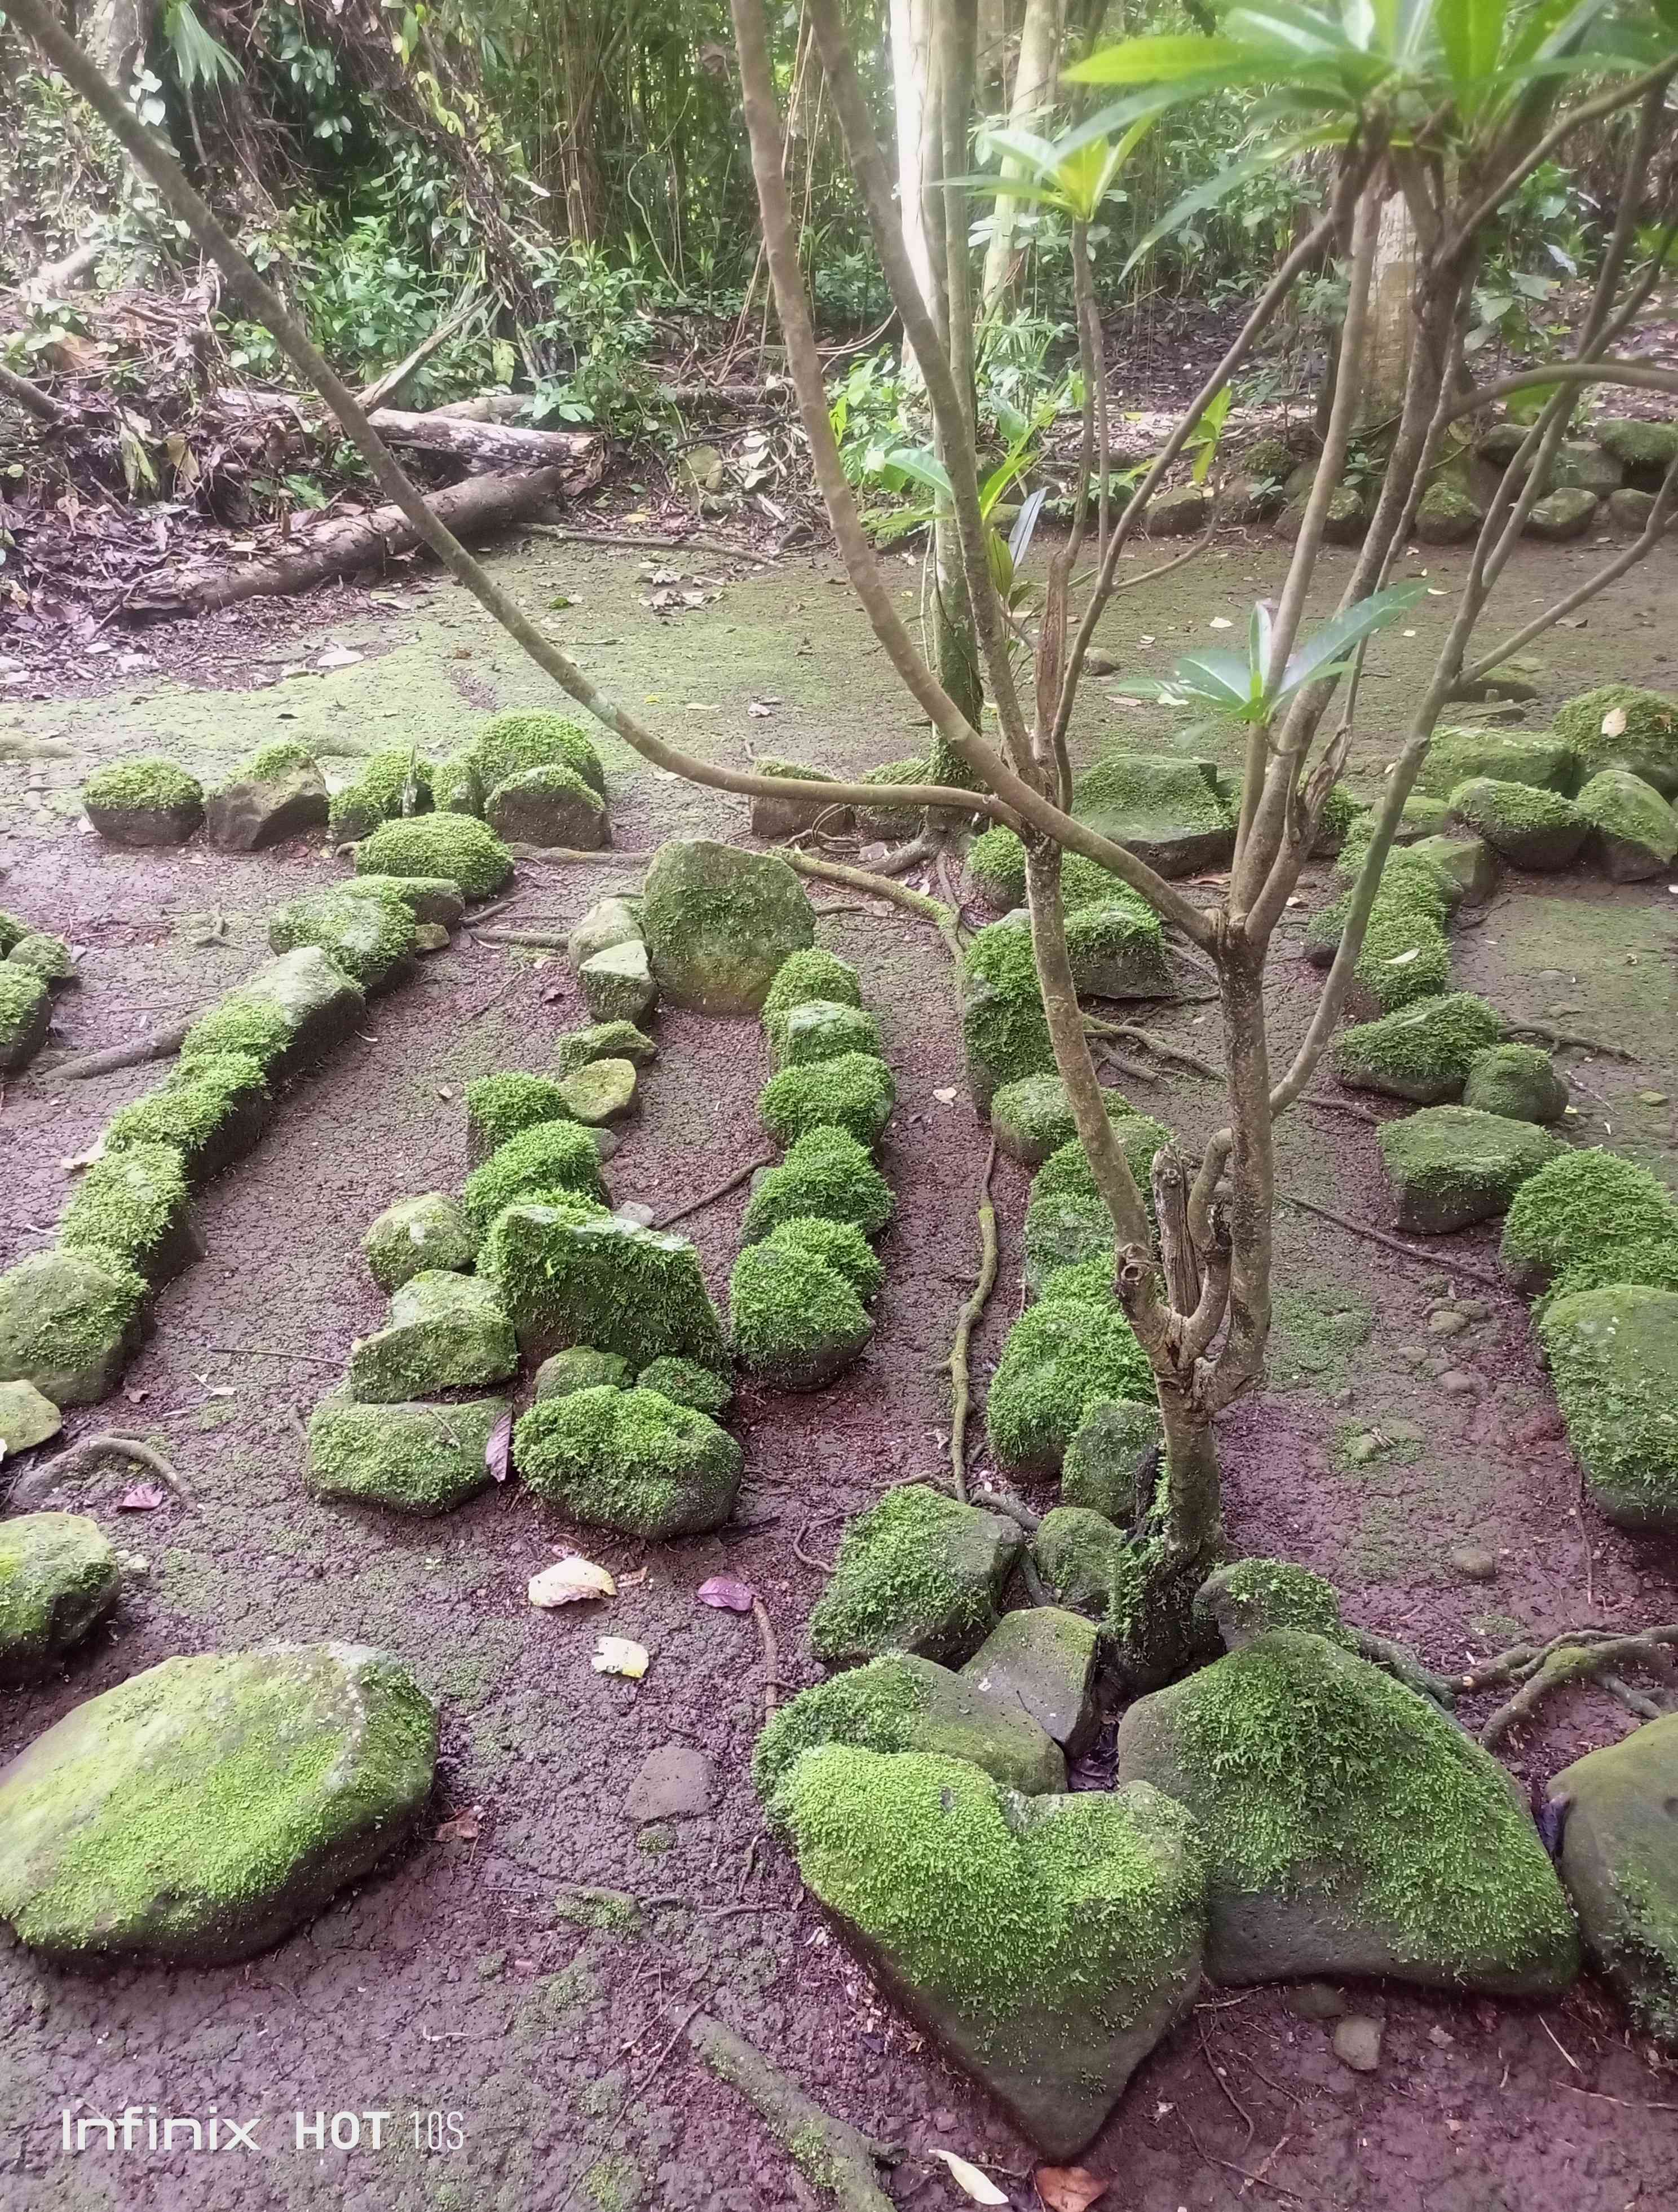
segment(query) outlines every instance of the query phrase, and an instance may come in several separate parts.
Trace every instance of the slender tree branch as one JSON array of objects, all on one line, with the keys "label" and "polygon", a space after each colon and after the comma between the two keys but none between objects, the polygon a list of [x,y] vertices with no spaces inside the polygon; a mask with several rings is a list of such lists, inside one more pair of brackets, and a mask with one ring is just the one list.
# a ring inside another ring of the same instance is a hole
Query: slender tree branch
[{"label": "slender tree branch", "polygon": [[1618,112],[1655,88],[1663,88],[1678,69],[1678,64],[1665,62],[1637,78],[1615,87],[1565,114],[1539,139],[1526,155],[1493,186],[1461,221],[1451,242],[1455,251],[1478,234],[1520,184],[1540,167],[1566,139],[1583,126]]}]

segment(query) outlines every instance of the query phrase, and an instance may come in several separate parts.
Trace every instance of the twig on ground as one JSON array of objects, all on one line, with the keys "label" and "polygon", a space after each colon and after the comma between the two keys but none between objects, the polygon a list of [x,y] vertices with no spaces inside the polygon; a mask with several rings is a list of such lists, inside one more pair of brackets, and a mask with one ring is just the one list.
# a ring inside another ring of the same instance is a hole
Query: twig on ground
[{"label": "twig on ground", "polygon": [[508,844],[507,849],[517,862],[524,866],[548,863],[574,863],[613,867],[645,868],[653,855],[645,853],[531,845],[516,842]]},{"label": "twig on ground", "polygon": [[997,1486],[992,1483],[988,1483],[975,1493],[972,1502],[987,1510],[999,1513],[1013,1521],[1028,1535],[1034,1534],[1041,1525],[1041,1516],[1011,1493]]},{"label": "twig on ground", "polygon": [[44,424],[54,428],[65,419],[66,411],[57,400],[27,379],[0,364],[0,396],[8,397]]},{"label": "twig on ground", "polygon": [[1455,1705],[1456,1686],[1449,1680],[1422,1666],[1410,1651],[1393,1641],[1361,1628],[1348,1630],[1360,1656],[1386,1671],[1409,1688],[1448,1710]]},{"label": "twig on ground", "polygon": [[1139,1024],[1111,1022],[1091,1015],[1084,1015],[1083,1024],[1087,1034],[1105,1039],[1128,1041],[1154,1053],[1159,1059],[1211,1080],[1222,1081],[1224,1073],[1198,1055],[1166,1042]]},{"label": "twig on ground", "polygon": [[469,918],[471,927],[475,927],[499,914],[503,913],[521,903],[530,895],[525,890],[517,890],[479,908]]},{"label": "twig on ground", "polygon": [[65,1081],[80,1081],[177,1054],[196,1016],[128,1043],[72,1059],[45,1072]]},{"label": "twig on ground", "polygon": [[754,1595],[751,1613],[762,1645],[765,1670],[764,1698],[766,1723],[772,1718],[777,1707],[778,1692],[784,1686],[778,1680],[778,1649],[774,1630],[761,1599]]},{"label": "twig on ground", "polygon": [[969,1348],[972,1333],[982,1316],[996,1282],[998,1260],[998,1243],[995,1208],[990,1192],[997,1148],[993,1137],[988,1151],[978,1205],[980,1255],[975,1286],[959,1312],[948,1364],[952,1381],[952,1414],[949,1453],[955,1496],[961,1504],[967,1501],[966,1436],[971,1402]]},{"label": "twig on ground", "polygon": [[568,933],[551,931],[514,929],[495,929],[480,933],[474,926],[465,931],[475,943],[490,946],[524,947],[551,951],[564,950],[568,942]]},{"label": "twig on ground", "polygon": [[337,1368],[342,1362],[319,1356],[281,1350],[264,1346],[250,1346],[223,1343],[211,1343],[204,1346],[203,1349],[215,1353],[234,1357],[270,1358],[290,1364],[308,1364],[325,1368]]},{"label": "twig on ground", "polygon": [[700,2060],[718,2079],[748,2100],[807,2180],[845,2212],[894,2212],[892,2201],[878,2185],[874,2166],[891,2154],[844,2121],[827,2113],[755,2048],[709,2015],[701,2015],[688,2029],[689,2039]]},{"label": "twig on ground", "polygon": [[1303,1094],[1298,1103],[1304,1106],[1342,1115],[1372,1126],[1382,1126],[1382,1118],[1367,1108],[1349,1102],[1315,1094]]},{"label": "twig on ground", "polygon": [[773,1164],[773,1153],[752,1159],[731,1172],[729,1176],[656,1221],[651,1226],[662,1231],[701,1211],[736,1188],[760,1169]]},{"label": "twig on ground", "polygon": [[107,1458],[126,1458],[136,1462],[172,1488],[185,1505],[193,1504],[191,1493],[170,1462],[142,1440],[111,1432],[100,1432],[76,1443],[44,1464],[19,1477],[12,1486],[7,1504],[13,1507],[47,1494],[73,1476]]},{"label": "twig on ground", "polygon": [[1159,1083],[1162,1079],[1158,1070],[1150,1068],[1118,1051],[1109,1045],[1099,1048],[1099,1058],[1102,1066],[1136,1082],[1148,1085]]},{"label": "twig on ground", "polygon": [[1511,1018],[1506,1024],[1511,1035],[1539,1036],[1552,1045],[1569,1047],[1629,1062],[1636,1061],[1638,1054],[1630,1049],[1565,1030],[1543,1022],[1522,1018]]},{"label": "twig on ground", "polygon": [[793,1540],[792,1548],[795,1555],[801,1562],[827,1576],[830,1576],[836,1571],[836,1563],[830,1563],[804,1548],[803,1539],[815,1523],[807,1520]]},{"label": "twig on ground", "polygon": [[802,874],[842,884],[863,892],[890,901],[936,927],[953,960],[959,964],[965,956],[954,912],[941,901],[912,890],[890,878],[860,868],[825,860],[788,848],[784,855],[789,865]]},{"label": "twig on ground", "polygon": [[1278,1198],[1351,1233],[1437,1273],[1451,1273],[1501,1293],[1509,1286],[1497,1278],[1450,1255],[1427,1252],[1293,1193],[1278,1191]]},{"label": "twig on ground", "polygon": [[1226,2072],[1214,2059],[1203,2026],[1200,2033],[1200,2047],[1208,2069],[1220,2089],[1246,2129],[1246,2142],[1250,2145],[1256,2133],[1256,2125],[1250,2114],[1236,2096],[1227,2080]]}]

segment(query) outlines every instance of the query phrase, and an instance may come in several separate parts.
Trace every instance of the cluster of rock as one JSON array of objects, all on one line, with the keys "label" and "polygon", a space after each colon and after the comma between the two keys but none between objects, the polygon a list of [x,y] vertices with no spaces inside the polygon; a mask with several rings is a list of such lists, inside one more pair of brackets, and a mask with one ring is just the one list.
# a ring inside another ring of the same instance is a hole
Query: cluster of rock
[{"label": "cluster of rock", "polygon": [[328,824],[330,801],[327,782],[312,750],[299,742],[282,739],[261,748],[224,784],[208,793],[197,777],[166,757],[143,757],[121,761],[99,770],[82,785],[81,798],[87,817],[106,842],[129,848],[162,848],[184,844],[202,830],[209,844],[225,851],[253,851]]},{"label": "cluster of rock", "polygon": [[53,993],[78,981],[75,954],[64,939],[39,929],[13,915],[0,910],[0,1079],[17,1072],[29,1063],[45,1041],[51,1019]]}]

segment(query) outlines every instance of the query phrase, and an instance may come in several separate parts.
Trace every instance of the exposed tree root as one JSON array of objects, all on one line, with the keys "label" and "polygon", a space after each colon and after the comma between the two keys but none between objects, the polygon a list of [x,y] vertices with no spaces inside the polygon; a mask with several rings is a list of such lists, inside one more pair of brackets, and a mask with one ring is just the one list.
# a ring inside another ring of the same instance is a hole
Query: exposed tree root
[{"label": "exposed tree root", "polygon": [[718,2079],[747,2099],[807,2180],[844,2212],[895,2212],[892,2203],[875,2179],[875,2163],[892,2155],[886,2147],[874,2143],[845,2122],[827,2113],[751,2045],[706,2014],[689,2024],[688,2039],[699,2057]]},{"label": "exposed tree root", "polygon": [[1578,1629],[1564,1633],[1539,1648],[1519,1644],[1459,1679],[1462,1690],[1488,1687],[1502,1682],[1515,1685],[1514,1694],[1495,1710],[1481,1729],[1480,1741],[1487,1749],[1494,1749],[1511,1729],[1534,1716],[1543,1701],[1555,1691],[1584,1681],[1598,1681],[1642,1717],[1662,1710],[1619,1680],[1620,1670],[1629,1666],[1644,1668],[1668,1683],[1678,1682],[1671,1647],[1678,1644],[1678,1625],[1666,1625],[1633,1633]]},{"label": "exposed tree root", "polygon": [[609,848],[591,849],[531,845],[514,841],[506,848],[516,861],[522,864],[572,863],[612,867],[645,869],[653,856],[649,853],[616,851]]},{"label": "exposed tree root", "polygon": [[568,942],[568,932],[518,929],[494,929],[482,932],[469,927],[466,933],[475,943],[492,946],[521,947],[551,951],[564,950]]},{"label": "exposed tree root", "polygon": [[742,561],[760,567],[772,566],[772,557],[721,540],[700,537],[671,539],[543,523],[530,524],[531,533],[560,541],[604,546],[617,550],[667,556],[694,553]]},{"label": "exposed tree root", "polygon": [[1447,1709],[1454,1705],[1457,1689],[1451,1680],[1427,1668],[1403,1646],[1362,1628],[1349,1628],[1358,1654],[1414,1691]]},{"label": "exposed tree root", "polygon": [[765,1669],[764,1701],[766,1723],[773,1717],[778,1700],[778,1693],[784,1686],[778,1679],[778,1648],[774,1629],[761,1600],[754,1595],[751,1612],[762,1644]]},{"label": "exposed tree root", "polygon": [[1154,1054],[1160,1060],[1210,1080],[1222,1081],[1224,1073],[1198,1055],[1166,1042],[1139,1024],[1111,1022],[1087,1014],[1083,1018],[1086,1032],[1099,1038],[1125,1040]]},{"label": "exposed tree root", "polygon": [[169,1056],[178,1053],[196,1016],[124,1045],[71,1059],[46,1072],[66,1081],[79,1081]]},{"label": "exposed tree root", "polygon": [[44,1464],[19,1477],[11,1488],[8,1503],[13,1509],[45,1496],[77,1474],[87,1471],[106,1458],[126,1458],[136,1462],[172,1488],[185,1504],[192,1504],[191,1493],[170,1462],[142,1440],[111,1432],[100,1432],[75,1443]]},{"label": "exposed tree root", "polygon": [[1552,1045],[1570,1047],[1627,1062],[1634,1062],[1639,1055],[1633,1051],[1611,1043],[1559,1028],[1540,1021],[1511,1018],[1507,1025],[1511,1035],[1539,1036]]},{"label": "exposed tree root", "polygon": [[820,859],[794,848],[785,848],[783,857],[798,873],[840,884],[865,893],[890,901],[936,927],[953,960],[960,964],[964,954],[954,911],[941,901],[913,890],[885,877],[858,867]]},{"label": "exposed tree root", "polygon": [[1435,1272],[1453,1274],[1501,1293],[1509,1286],[1500,1279],[1445,1252],[1427,1252],[1293,1193],[1278,1192],[1277,1195],[1282,1201],[1323,1218],[1348,1232]]},{"label": "exposed tree root", "polygon": [[772,1164],[775,1156],[772,1153],[748,1161],[722,1181],[657,1220],[652,1225],[660,1231],[703,1210],[737,1188],[761,1168]]},{"label": "exposed tree root", "polygon": [[972,1331],[981,1318],[994,1286],[997,1274],[998,1245],[996,1214],[990,1190],[997,1147],[993,1138],[988,1152],[978,1207],[981,1260],[974,1288],[958,1315],[948,1364],[952,1381],[952,1414],[949,1453],[956,1499],[966,1504],[967,1498],[966,1436],[971,1402],[971,1382],[968,1353]]},{"label": "exposed tree root", "polygon": [[1382,1127],[1382,1118],[1366,1107],[1349,1102],[1315,1094],[1303,1094],[1299,1101],[1299,1104],[1319,1110],[1327,1111],[1358,1120],[1370,1126]]}]

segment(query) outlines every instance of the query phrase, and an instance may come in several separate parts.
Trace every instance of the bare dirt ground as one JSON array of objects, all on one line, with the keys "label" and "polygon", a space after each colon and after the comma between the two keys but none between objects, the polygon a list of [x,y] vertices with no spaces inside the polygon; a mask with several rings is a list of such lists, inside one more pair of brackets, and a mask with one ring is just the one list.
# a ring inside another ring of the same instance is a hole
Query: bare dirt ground
[{"label": "bare dirt ground", "polygon": [[[790,1687],[814,1679],[802,1626],[822,1580],[793,1548],[831,1555],[841,1517],[942,1457],[948,1336],[973,1272],[984,1133],[963,1090],[947,962],[936,937],[901,914],[820,889],[821,939],[857,963],[900,1085],[882,1162],[900,1196],[875,1339],[857,1368],[814,1398],[743,1397],[733,1422],[748,1450],[739,1529],[669,1546],[585,1540],[626,1584],[606,1619],[532,1610],[524,1585],[572,1532],[515,1485],[420,1527],[314,1503],[301,1487],[299,1424],[380,1309],[356,1249],[364,1224],[399,1195],[457,1183],[464,1170],[461,1086],[478,1072],[545,1064],[552,1037],[584,1018],[566,967],[457,939],[290,1096],[258,1152],[206,1190],[196,1212],[205,1255],[168,1286],[121,1398],[72,1420],[152,1436],[190,1479],[197,1506],[119,1515],[114,1481],[78,1498],[148,1565],[109,1628],[65,1673],[0,1705],[0,1759],[89,1695],[175,1652],[330,1635],[388,1644],[442,1701],[443,1753],[435,1808],[415,1849],[276,1950],[239,1968],[67,1977],[0,1947],[0,2201],[21,2212],[340,2206],[359,2212],[760,2212],[812,2200],[754,2117],[691,2060],[679,2028],[707,2005],[874,2136],[983,2160],[1021,2207],[1033,2204],[1027,2143],[875,1995],[764,1835],[747,1773],[765,1673],[752,1623],[696,1604],[699,1583],[725,1571],[764,1595]],[[150,635],[15,687],[0,705],[0,901],[83,948],[83,982],[62,1000],[54,1047],[8,1092],[0,1120],[0,1265],[48,1241],[76,1156],[154,1069],[62,1085],[53,1062],[181,1017],[265,957],[264,910],[342,867],[304,843],[251,857],[110,853],[77,830],[73,791],[96,761],[161,749],[212,775],[272,735],[308,738],[345,774],[354,752],[410,739],[437,753],[484,708],[536,702],[539,682],[461,592],[419,574],[375,599],[351,591]],[[1284,1204],[1279,1223],[1281,1314],[1268,1387],[1226,1423],[1229,1530],[1236,1547],[1304,1560],[1341,1584],[1349,1615],[1449,1668],[1530,1630],[1673,1618],[1675,1557],[1584,1515],[1520,1299],[1469,1283],[1461,1267],[1494,1268],[1495,1238],[1472,1231],[1417,1267]],[[1589,1982],[1542,2011],[1367,1985],[1347,1995],[1386,2023],[1379,2072],[1352,2075],[1282,1990],[1213,1990],[1144,2067],[1087,2158],[1125,2212],[1221,2212],[1246,2203],[1382,2212],[1639,2212],[1678,2202],[1678,2084]],[[827,563],[791,558],[668,622],[645,610],[636,560],[545,543],[503,555],[500,570],[577,649],[663,733],[715,758],[764,750],[860,769],[924,744]],[[1582,1141],[1607,1141],[1672,1176],[1678,1161],[1677,902],[1666,885],[1516,877],[1455,941],[1453,978],[1517,1014],[1558,1017],[1638,1056],[1569,1054]],[[753,1103],[766,1068],[755,1026],[663,1014],[641,1116],[609,1170],[615,1198],[675,1206],[762,1148]],[[1549,642],[1547,705],[1609,678],[1674,688],[1678,553],[1664,553]],[[1280,576],[1273,544],[1233,538],[1207,561],[1120,600],[1102,641],[1124,668],[1157,666]],[[1375,1226],[1385,1204],[1372,1127],[1306,1108],[1285,1126],[1281,1185]],[[260,2119],[256,2154],[63,2154],[60,2114],[130,2106]],[[605,740],[618,846],[647,851],[670,834],[745,835],[743,805],[660,777]],[[1372,794],[1448,602],[1430,599],[1382,649],[1353,786]],[[648,1749],[671,1741],[704,1747],[718,1777],[710,1814],[638,1830],[622,1800]],[[1522,1777],[1541,1777],[1630,1725],[1620,1707],[1583,1694],[1513,1744]],[[1004,1266],[976,1352],[982,1381],[1017,1310],[1024,1175],[997,1172]],[[519,921],[568,922],[622,871],[521,866]],[[1498,610],[1512,624],[1572,581],[1587,549],[1522,552]],[[645,1901],[641,1934],[589,1933],[555,1910],[564,1883],[628,1890]],[[1078,742],[1172,739],[1109,682],[1090,686]],[[1216,1115],[1215,1087],[1188,1079],[1131,1095],[1195,1136]],[[718,1293],[737,1246],[742,1191],[689,1224]],[[1285,1049],[1305,1020],[1311,972],[1284,952],[1275,965],[1275,1030]],[[353,2149],[298,2145],[297,2114],[390,2114]],[[1344,1437],[1386,1417],[1419,1424],[1421,1444],[1350,1468]],[[641,1639],[654,1656],[638,1686],[590,1670],[601,1627]],[[1486,1298],[1491,1316],[1440,1346],[1427,1313],[1449,1287]],[[943,2169],[911,2154],[891,2185],[916,2207],[960,2203]],[[1215,1059],[1213,1021],[1191,1006],[1146,1017]],[[1448,1555],[1469,1539],[1498,1554],[1493,1583],[1463,1582]]]}]

